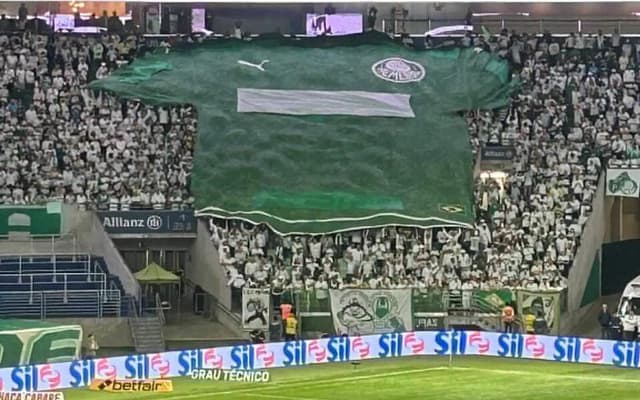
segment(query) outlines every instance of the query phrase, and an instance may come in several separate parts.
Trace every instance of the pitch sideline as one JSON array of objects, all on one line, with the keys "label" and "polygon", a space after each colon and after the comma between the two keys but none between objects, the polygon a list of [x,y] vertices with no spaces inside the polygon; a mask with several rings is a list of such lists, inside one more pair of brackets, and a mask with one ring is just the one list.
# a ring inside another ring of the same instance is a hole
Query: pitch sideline
[{"label": "pitch sideline", "polygon": [[585,381],[595,381],[621,383],[631,383],[640,384],[640,380],[634,379],[629,379],[595,376],[585,376],[573,375],[555,374],[531,371],[508,370],[473,367],[460,367],[452,366],[451,369],[456,370],[465,370],[483,372],[507,375],[536,376],[554,379],[569,379]]},{"label": "pitch sideline", "polygon": [[196,393],[188,395],[184,395],[165,397],[164,400],[176,400],[192,398],[196,398],[202,396],[215,396],[236,394],[257,392],[261,392],[267,390],[278,389],[283,386],[291,387],[304,386],[314,386],[356,381],[395,376],[419,373],[423,372],[448,369],[448,367],[431,367],[429,368],[413,369],[393,372],[347,377],[333,378],[321,380],[308,379],[300,380],[289,380],[278,382],[272,384],[241,389],[216,392],[200,393]]}]

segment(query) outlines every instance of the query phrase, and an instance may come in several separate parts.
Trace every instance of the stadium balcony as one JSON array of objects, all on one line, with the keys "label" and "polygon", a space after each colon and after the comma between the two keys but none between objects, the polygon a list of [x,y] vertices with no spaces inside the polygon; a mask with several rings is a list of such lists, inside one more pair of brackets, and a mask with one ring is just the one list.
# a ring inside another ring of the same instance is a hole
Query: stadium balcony
[{"label": "stadium balcony", "polygon": [[129,298],[123,294],[123,287],[118,278],[110,274],[103,259],[87,254],[56,254],[52,255],[34,254],[25,255],[8,255],[0,256],[0,317],[40,318],[81,317],[99,318],[104,317],[120,317],[126,314]]}]

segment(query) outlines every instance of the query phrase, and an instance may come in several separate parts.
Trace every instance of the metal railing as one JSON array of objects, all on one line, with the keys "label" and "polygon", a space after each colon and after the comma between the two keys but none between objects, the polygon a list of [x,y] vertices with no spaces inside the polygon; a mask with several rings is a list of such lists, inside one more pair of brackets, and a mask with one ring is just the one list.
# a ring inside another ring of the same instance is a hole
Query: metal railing
[{"label": "metal railing", "polygon": [[127,304],[127,313],[129,318],[135,320],[139,318],[139,309],[140,305],[136,300],[135,298],[131,296],[127,296],[128,299]]},{"label": "metal railing", "polygon": [[84,283],[96,283],[101,285],[101,290],[106,290],[107,279],[107,275],[103,273],[63,273],[34,273],[12,274],[6,274],[0,273],[0,290],[2,290],[2,286],[6,286],[20,284],[37,285],[51,284]]},{"label": "metal railing", "polygon": [[[79,253],[66,253],[56,254],[44,253],[40,254],[36,253],[29,253],[20,255],[0,255],[0,274],[7,272],[13,267],[16,273],[20,274],[27,273],[50,273],[57,274],[57,269],[59,264],[68,264],[73,263],[82,268],[81,273],[105,273],[97,260],[94,259],[92,255]],[[37,268],[39,264],[43,265],[41,269]]]},{"label": "metal railing", "polygon": [[121,293],[117,290],[72,290],[70,291],[0,292],[0,317],[14,317],[46,319],[51,318],[74,317],[99,318],[106,317],[121,317]]},{"label": "metal railing", "polygon": [[0,235],[0,254],[40,253],[58,254],[61,253],[76,253],[80,251],[80,248],[76,234],[54,235],[29,235],[13,234],[11,235]]},{"label": "metal railing", "polygon": [[[201,314],[206,318],[217,318],[216,314],[220,312],[240,327],[242,323],[242,316],[234,312],[223,304],[213,295],[207,292],[202,293],[198,293],[195,297],[201,306]],[[197,285],[192,281],[186,278],[185,277],[184,283],[186,290],[194,291]]]},{"label": "metal railing", "polygon": [[[623,36],[634,36],[640,34],[640,18],[618,18],[614,19],[602,18],[579,18],[575,17],[565,18],[553,18],[549,17],[541,18],[508,16],[510,17],[498,17],[486,18],[474,17],[471,22],[475,32],[481,32],[483,27],[493,34],[499,34],[502,29],[514,30],[520,33],[541,34],[547,31],[559,36],[567,35],[571,33],[597,34],[599,30],[608,35],[612,34],[615,28]],[[404,33],[423,36],[425,33],[441,27],[460,25],[466,25],[465,19],[396,19],[388,18],[382,20],[382,31],[398,34]]]},{"label": "metal railing", "polygon": [[166,319],[163,306],[162,303],[159,293],[155,293],[155,309],[157,317],[160,322],[160,323],[163,327],[166,323]]}]

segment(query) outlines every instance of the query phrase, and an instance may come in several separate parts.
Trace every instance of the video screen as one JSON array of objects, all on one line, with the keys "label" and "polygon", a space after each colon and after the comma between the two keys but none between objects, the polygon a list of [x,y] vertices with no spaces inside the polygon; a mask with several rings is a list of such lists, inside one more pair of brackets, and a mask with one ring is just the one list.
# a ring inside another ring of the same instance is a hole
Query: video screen
[{"label": "video screen", "polygon": [[333,36],[363,33],[363,20],[361,14],[307,14],[306,27],[306,34],[310,36],[324,36],[322,35]]}]

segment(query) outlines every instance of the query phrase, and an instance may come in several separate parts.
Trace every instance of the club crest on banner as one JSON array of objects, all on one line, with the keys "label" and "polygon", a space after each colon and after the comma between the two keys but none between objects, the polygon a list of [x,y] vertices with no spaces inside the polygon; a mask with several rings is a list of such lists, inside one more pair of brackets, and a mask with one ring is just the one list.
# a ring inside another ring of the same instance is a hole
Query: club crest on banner
[{"label": "club crest on banner", "polygon": [[372,71],[378,78],[395,83],[408,83],[421,81],[426,76],[425,68],[419,63],[401,58],[394,57],[381,60],[372,65]]}]

